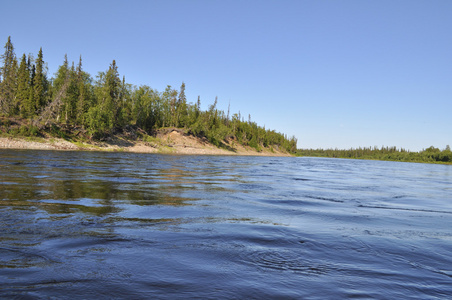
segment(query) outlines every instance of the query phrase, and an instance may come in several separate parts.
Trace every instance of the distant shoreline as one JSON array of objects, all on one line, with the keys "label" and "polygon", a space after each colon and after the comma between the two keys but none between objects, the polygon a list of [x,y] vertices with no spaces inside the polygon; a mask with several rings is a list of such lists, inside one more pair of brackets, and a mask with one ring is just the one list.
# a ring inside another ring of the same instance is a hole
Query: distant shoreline
[{"label": "distant shoreline", "polygon": [[420,163],[452,165],[452,153],[447,145],[445,150],[441,150],[432,146],[420,152],[412,152],[402,149],[397,149],[396,147],[366,148],[358,148],[356,149],[352,148],[347,150],[343,149],[298,149],[296,155],[306,157],[319,157],[330,158],[353,159],[372,160],[387,161]]}]

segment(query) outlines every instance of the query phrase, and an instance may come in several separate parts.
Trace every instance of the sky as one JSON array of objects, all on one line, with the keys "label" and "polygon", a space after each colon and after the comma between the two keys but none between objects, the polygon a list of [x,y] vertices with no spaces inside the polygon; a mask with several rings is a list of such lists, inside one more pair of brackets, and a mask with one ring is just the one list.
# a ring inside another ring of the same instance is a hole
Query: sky
[{"label": "sky", "polygon": [[218,97],[218,108],[248,117],[259,125],[297,138],[299,148],[347,148],[392,146],[417,151],[433,146],[443,149],[452,143],[452,0],[367,0],[311,0],[107,0],[56,0],[48,1],[0,0],[0,44],[4,45],[10,35],[18,57],[31,53],[36,57],[41,46],[48,69],[48,77],[53,77],[67,53],[69,61],[77,63],[81,54],[84,68],[94,79],[98,72],[107,70],[114,59],[121,77],[135,86],[147,85],[161,92],[169,85],[178,90],[185,82],[188,102],[196,102],[199,95],[204,110]]}]

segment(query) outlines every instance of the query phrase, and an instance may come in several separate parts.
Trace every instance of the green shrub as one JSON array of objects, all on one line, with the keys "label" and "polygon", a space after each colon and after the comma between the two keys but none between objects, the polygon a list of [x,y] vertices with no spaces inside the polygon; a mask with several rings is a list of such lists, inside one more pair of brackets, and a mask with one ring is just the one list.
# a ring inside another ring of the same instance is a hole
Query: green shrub
[{"label": "green shrub", "polygon": [[50,131],[51,135],[57,137],[61,138],[66,139],[68,138],[67,134],[63,131],[62,132],[61,128],[53,124],[52,125]]}]

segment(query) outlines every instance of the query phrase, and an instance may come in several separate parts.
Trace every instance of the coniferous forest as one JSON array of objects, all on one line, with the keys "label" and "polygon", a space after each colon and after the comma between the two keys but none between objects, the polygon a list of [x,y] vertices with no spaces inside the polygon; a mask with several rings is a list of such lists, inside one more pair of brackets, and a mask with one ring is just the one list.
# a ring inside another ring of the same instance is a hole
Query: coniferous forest
[{"label": "coniferous forest", "polygon": [[384,160],[391,161],[417,162],[438,163],[452,163],[452,152],[448,144],[445,149],[441,150],[432,146],[419,152],[413,152],[402,148],[398,149],[395,147],[366,147],[346,150],[336,149],[299,149],[296,154],[300,156],[320,157],[341,158],[364,159]]},{"label": "coniferous forest", "polygon": [[193,103],[186,98],[184,82],[177,91],[169,85],[162,93],[146,85],[136,86],[125,81],[125,77],[119,77],[117,62],[113,60],[107,70],[97,74],[95,78],[83,70],[82,57],[75,63],[70,63],[66,55],[53,78],[48,75],[42,47],[35,58],[31,55],[16,56],[11,38],[8,37],[1,60],[0,71],[0,124],[7,131],[12,120],[21,120],[22,126],[9,134],[28,136],[40,135],[45,132],[61,135],[65,132],[76,130],[84,133],[89,139],[101,139],[125,128],[143,131],[149,134],[156,130],[167,127],[181,128],[197,137],[204,137],[217,146],[221,146],[223,140],[234,139],[240,144],[252,147],[259,151],[263,147],[275,148],[292,153],[296,151],[297,141],[295,137],[289,138],[285,135],[259,126],[248,117],[247,121],[238,113],[233,114],[217,109],[217,98],[206,110],[202,110],[200,97]]}]

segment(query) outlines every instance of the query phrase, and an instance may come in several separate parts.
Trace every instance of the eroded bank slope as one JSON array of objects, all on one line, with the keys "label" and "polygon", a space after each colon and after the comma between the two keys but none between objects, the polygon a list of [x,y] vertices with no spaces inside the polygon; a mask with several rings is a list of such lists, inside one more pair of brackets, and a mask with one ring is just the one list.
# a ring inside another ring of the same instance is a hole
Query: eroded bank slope
[{"label": "eroded bank slope", "polygon": [[100,141],[93,141],[75,142],[59,138],[46,137],[32,138],[8,137],[0,137],[0,148],[15,149],[57,150],[74,150],[97,151],[116,151],[142,153],[157,153],[174,154],[197,155],[241,155],[264,156],[291,156],[289,153],[272,148],[264,148],[260,151],[237,143],[234,139],[230,139],[222,144],[222,147],[218,147],[208,142],[206,138],[201,138],[188,134],[178,129],[167,129],[157,133],[155,137],[147,136],[146,138],[140,139],[123,134],[111,136]]}]

